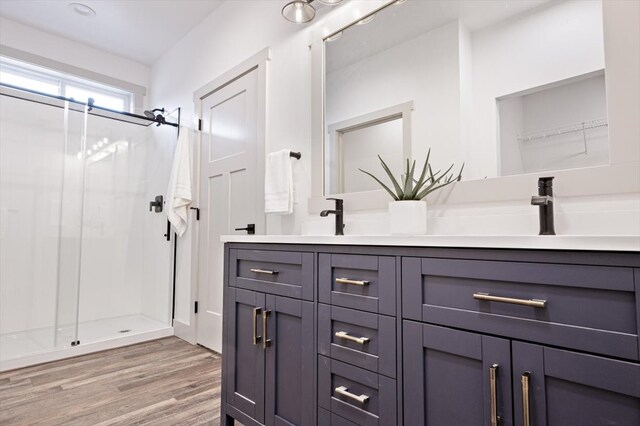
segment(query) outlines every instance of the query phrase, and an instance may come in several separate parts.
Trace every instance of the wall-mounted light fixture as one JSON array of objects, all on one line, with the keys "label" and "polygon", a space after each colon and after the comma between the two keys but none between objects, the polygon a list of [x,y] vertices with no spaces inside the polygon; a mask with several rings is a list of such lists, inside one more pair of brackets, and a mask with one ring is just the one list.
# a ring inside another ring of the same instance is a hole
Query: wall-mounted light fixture
[{"label": "wall-mounted light fixture", "polygon": [[[314,19],[316,11],[311,3],[315,0],[294,0],[285,5],[282,10],[282,16],[289,21],[295,23],[300,24],[309,22]],[[341,2],[343,0],[316,0],[320,3],[329,6],[333,6]]]}]

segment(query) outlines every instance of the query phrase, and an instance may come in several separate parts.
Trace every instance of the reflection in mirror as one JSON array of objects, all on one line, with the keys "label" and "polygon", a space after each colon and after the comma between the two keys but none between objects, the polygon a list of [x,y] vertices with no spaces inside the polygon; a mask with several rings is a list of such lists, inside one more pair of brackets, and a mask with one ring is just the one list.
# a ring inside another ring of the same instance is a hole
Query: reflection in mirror
[{"label": "reflection in mirror", "polygon": [[[604,73],[602,2],[597,0],[556,1],[542,0],[440,0],[429,1],[409,0],[405,2],[393,2],[364,20],[325,38],[325,154],[335,145],[335,125],[399,104],[412,102],[409,151],[418,162],[423,160],[429,148],[442,165],[467,163],[463,180],[608,164],[609,152]],[[339,181],[361,166],[353,158],[376,158],[373,148],[396,153],[403,151],[402,140],[389,138],[385,144],[364,143],[350,141],[350,158],[325,155],[325,194],[371,189]],[[403,156],[388,157],[400,169]]]},{"label": "reflection in mirror", "polygon": [[358,169],[371,170],[377,168],[380,163],[378,155],[391,165],[393,173],[400,174],[403,159],[410,157],[410,121],[409,116],[412,104],[407,103],[328,125],[328,141],[325,151],[325,194],[336,194],[374,190],[380,188],[371,180]]},{"label": "reflection in mirror", "polygon": [[533,89],[526,92],[508,96],[498,99],[498,110],[500,125],[500,133],[501,175],[506,175],[583,167],[608,164],[609,160],[608,139],[608,125],[606,117],[606,101],[604,72],[598,72],[589,75],[568,79],[546,87]]}]

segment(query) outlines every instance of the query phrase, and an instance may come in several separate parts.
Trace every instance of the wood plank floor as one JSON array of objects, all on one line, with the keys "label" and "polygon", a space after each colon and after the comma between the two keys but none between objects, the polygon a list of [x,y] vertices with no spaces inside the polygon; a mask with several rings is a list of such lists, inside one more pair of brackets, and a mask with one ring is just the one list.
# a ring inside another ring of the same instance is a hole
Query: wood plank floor
[{"label": "wood plank floor", "polygon": [[170,337],[153,341],[7,372],[0,374],[0,425],[164,425],[219,425],[221,359],[218,355],[201,347],[191,345],[175,337]]}]

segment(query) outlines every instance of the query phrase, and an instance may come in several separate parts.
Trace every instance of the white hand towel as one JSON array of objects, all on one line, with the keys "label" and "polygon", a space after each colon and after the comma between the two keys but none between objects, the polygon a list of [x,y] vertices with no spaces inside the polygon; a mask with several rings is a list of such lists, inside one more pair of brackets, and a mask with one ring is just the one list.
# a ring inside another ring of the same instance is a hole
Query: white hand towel
[{"label": "white hand towel", "polygon": [[188,209],[192,199],[192,191],[190,149],[190,136],[191,130],[186,127],[181,127],[175,150],[167,194],[167,208],[166,208],[168,219],[172,226],[178,236],[182,236],[187,228],[188,222]]},{"label": "white hand towel", "polygon": [[291,214],[293,211],[293,179],[292,162],[289,149],[286,149],[268,154],[266,159],[265,174],[265,213],[282,214]]}]

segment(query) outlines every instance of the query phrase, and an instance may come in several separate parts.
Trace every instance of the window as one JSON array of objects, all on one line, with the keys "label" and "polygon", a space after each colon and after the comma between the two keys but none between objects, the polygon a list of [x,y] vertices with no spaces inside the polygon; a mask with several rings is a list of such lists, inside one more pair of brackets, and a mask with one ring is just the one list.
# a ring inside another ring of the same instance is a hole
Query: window
[{"label": "window", "polygon": [[2,57],[0,61],[0,83],[55,96],[62,96],[86,103],[89,98],[93,98],[96,106],[118,111],[132,112],[134,97],[133,93],[117,88],[101,84],[88,80],[69,75]]}]

